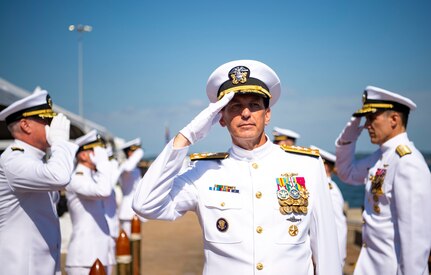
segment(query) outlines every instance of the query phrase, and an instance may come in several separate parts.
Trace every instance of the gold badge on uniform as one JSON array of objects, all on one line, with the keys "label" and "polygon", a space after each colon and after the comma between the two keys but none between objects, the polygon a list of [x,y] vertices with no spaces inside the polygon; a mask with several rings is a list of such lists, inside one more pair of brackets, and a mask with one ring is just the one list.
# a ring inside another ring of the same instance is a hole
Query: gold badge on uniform
[{"label": "gold badge on uniform", "polygon": [[297,173],[286,173],[281,175],[282,177],[276,179],[277,187],[277,194],[278,200],[280,207],[280,213],[284,215],[293,213],[298,214],[307,214],[308,210],[308,201],[309,193],[305,185],[305,177],[299,177]]},{"label": "gold badge on uniform", "polygon": [[226,232],[228,229],[229,225],[226,219],[222,218],[219,218],[216,223],[216,225],[217,229],[221,232]]},{"label": "gold badge on uniform", "polygon": [[298,234],[298,230],[299,231],[297,226],[295,225],[291,225],[289,228],[289,233],[291,236],[295,236]]}]

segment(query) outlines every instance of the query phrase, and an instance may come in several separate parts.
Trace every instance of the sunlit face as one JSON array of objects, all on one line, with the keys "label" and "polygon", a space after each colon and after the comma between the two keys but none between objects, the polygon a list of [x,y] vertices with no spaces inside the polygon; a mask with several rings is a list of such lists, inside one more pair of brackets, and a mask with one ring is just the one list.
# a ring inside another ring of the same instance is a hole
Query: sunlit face
[{"label": "sunlit face", "polygon": [[376,113],[372,113],[365,116],[366,122],[364,126],[368,131],[370,138],[371,143],[381,145],[394,136],[394,124],[395,122],[393,116],[394,113],[390,111],[377,111]]},{"label": "sunlit face", "polygon": [[222,116],[220,124],[227,127],[232,138],[234,144],[240,146],[245,143],[253,144],[259,146],[266,142],[264,131],[265,126],[269,123],[271,113],[269,108],[266,109],[264,103],[264,99],[258,95],[250,94],[237,94],[226,106],[221,112]]},{"label": "sunlit face", "polygon": [[31,135],[33,143],[33,146],[43,151],[46,151],[49,146],[46,139],[46,133],[45,126],[50,124],[48,120],[47,120],[36,118],[28,118],[27,121],[31,128]]}]

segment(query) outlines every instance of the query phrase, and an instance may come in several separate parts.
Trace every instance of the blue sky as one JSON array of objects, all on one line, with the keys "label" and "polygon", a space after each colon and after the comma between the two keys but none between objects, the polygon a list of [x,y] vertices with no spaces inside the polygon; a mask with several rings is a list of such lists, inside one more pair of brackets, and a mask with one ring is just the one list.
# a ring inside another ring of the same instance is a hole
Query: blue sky
[{"label": "blue sky", "polygon": [[[256,59],[269,65],[278,73],[282,84],[282,95],[279,102],[272,108],[272,120],[266,131],[270,135],[273,126],[291,129],[302,134],[297,144],[305,146],[312,144],[331,152],[334,152],[334,141],[353,112],[360,107],[362,91],[369,84],[403,94],[417,103],[418,109],[411,114],[408,133],[421,151],[431,151],[431,122],[431,1],[222,1],[94,1],[2,0],[0,4],[0,77],[31,92],[38,85],[49,91],[55,103],[78,114],[78,32],[68,32],[69,24],[85,24],[93,26],[93,31],[83,35],[84,113],[87,118],[108,128],[111,133],[126,140],[140,137],[147,155],[157,154],[164,146],[164,129],[167,124],[173,136],[209,103],[204,90],[208,77],[215,68],[224,63],[236,59]],[[230,146],[230,139],[225,128],[214,128],[206,139],[193,146],[192,151],[224,151]],[[364,131],[357,148],[362,151],[375,150]]]}]

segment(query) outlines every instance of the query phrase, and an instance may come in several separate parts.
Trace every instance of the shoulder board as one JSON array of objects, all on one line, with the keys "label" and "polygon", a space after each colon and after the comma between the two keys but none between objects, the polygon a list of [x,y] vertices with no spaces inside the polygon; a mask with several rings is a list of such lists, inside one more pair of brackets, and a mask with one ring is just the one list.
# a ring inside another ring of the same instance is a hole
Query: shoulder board
[{"label": "shoulder board", "polygon": [[75,175],[83,175],[85,174],[81,171],[76,171]]},{"label": "shoulder board", "polygon": [[412,153],[411,149],[406,145],[399,145],[398,147],[397,145],[396,151],[399,156],[402,157],[405,155],[410,154]]},{"label": "shoulder board", "polygon": [[19,151],[24,152],[24,149],[19,147],[14,147],[16,146],[10,148],[12,149],[10,150],[15,151]]},{"label": "shoulder board", "polygon": [[229,157],[229,153],[224,152],[220,152],[218,153],[194,153],[190,155],[190,159],[191,161],[200,160],[210,160],[225,159]]},{"label": "shoulder board", "polygon": [[299,154],[306,155],[314,157],[319,157],[320,155],[319,150],[317,149],[308,148],[299,146],[295,146],[281,145],[280,147],[285,151],[287,152]]}]

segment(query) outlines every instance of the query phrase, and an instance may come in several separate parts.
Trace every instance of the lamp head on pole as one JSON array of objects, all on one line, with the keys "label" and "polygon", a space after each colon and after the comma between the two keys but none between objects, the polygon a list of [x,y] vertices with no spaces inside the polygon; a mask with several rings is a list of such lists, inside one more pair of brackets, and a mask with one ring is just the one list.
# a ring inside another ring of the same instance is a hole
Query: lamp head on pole
[{"label": "lamp head on pole", "polygon": [[70,30],[71,32],[77,30],[75,31],[82,32],[91,32],[92,30],[92,26],[88,25],[83,25],[79,24],[77,25],[69,25],[68,30],[69,28],[69,32]]}]

